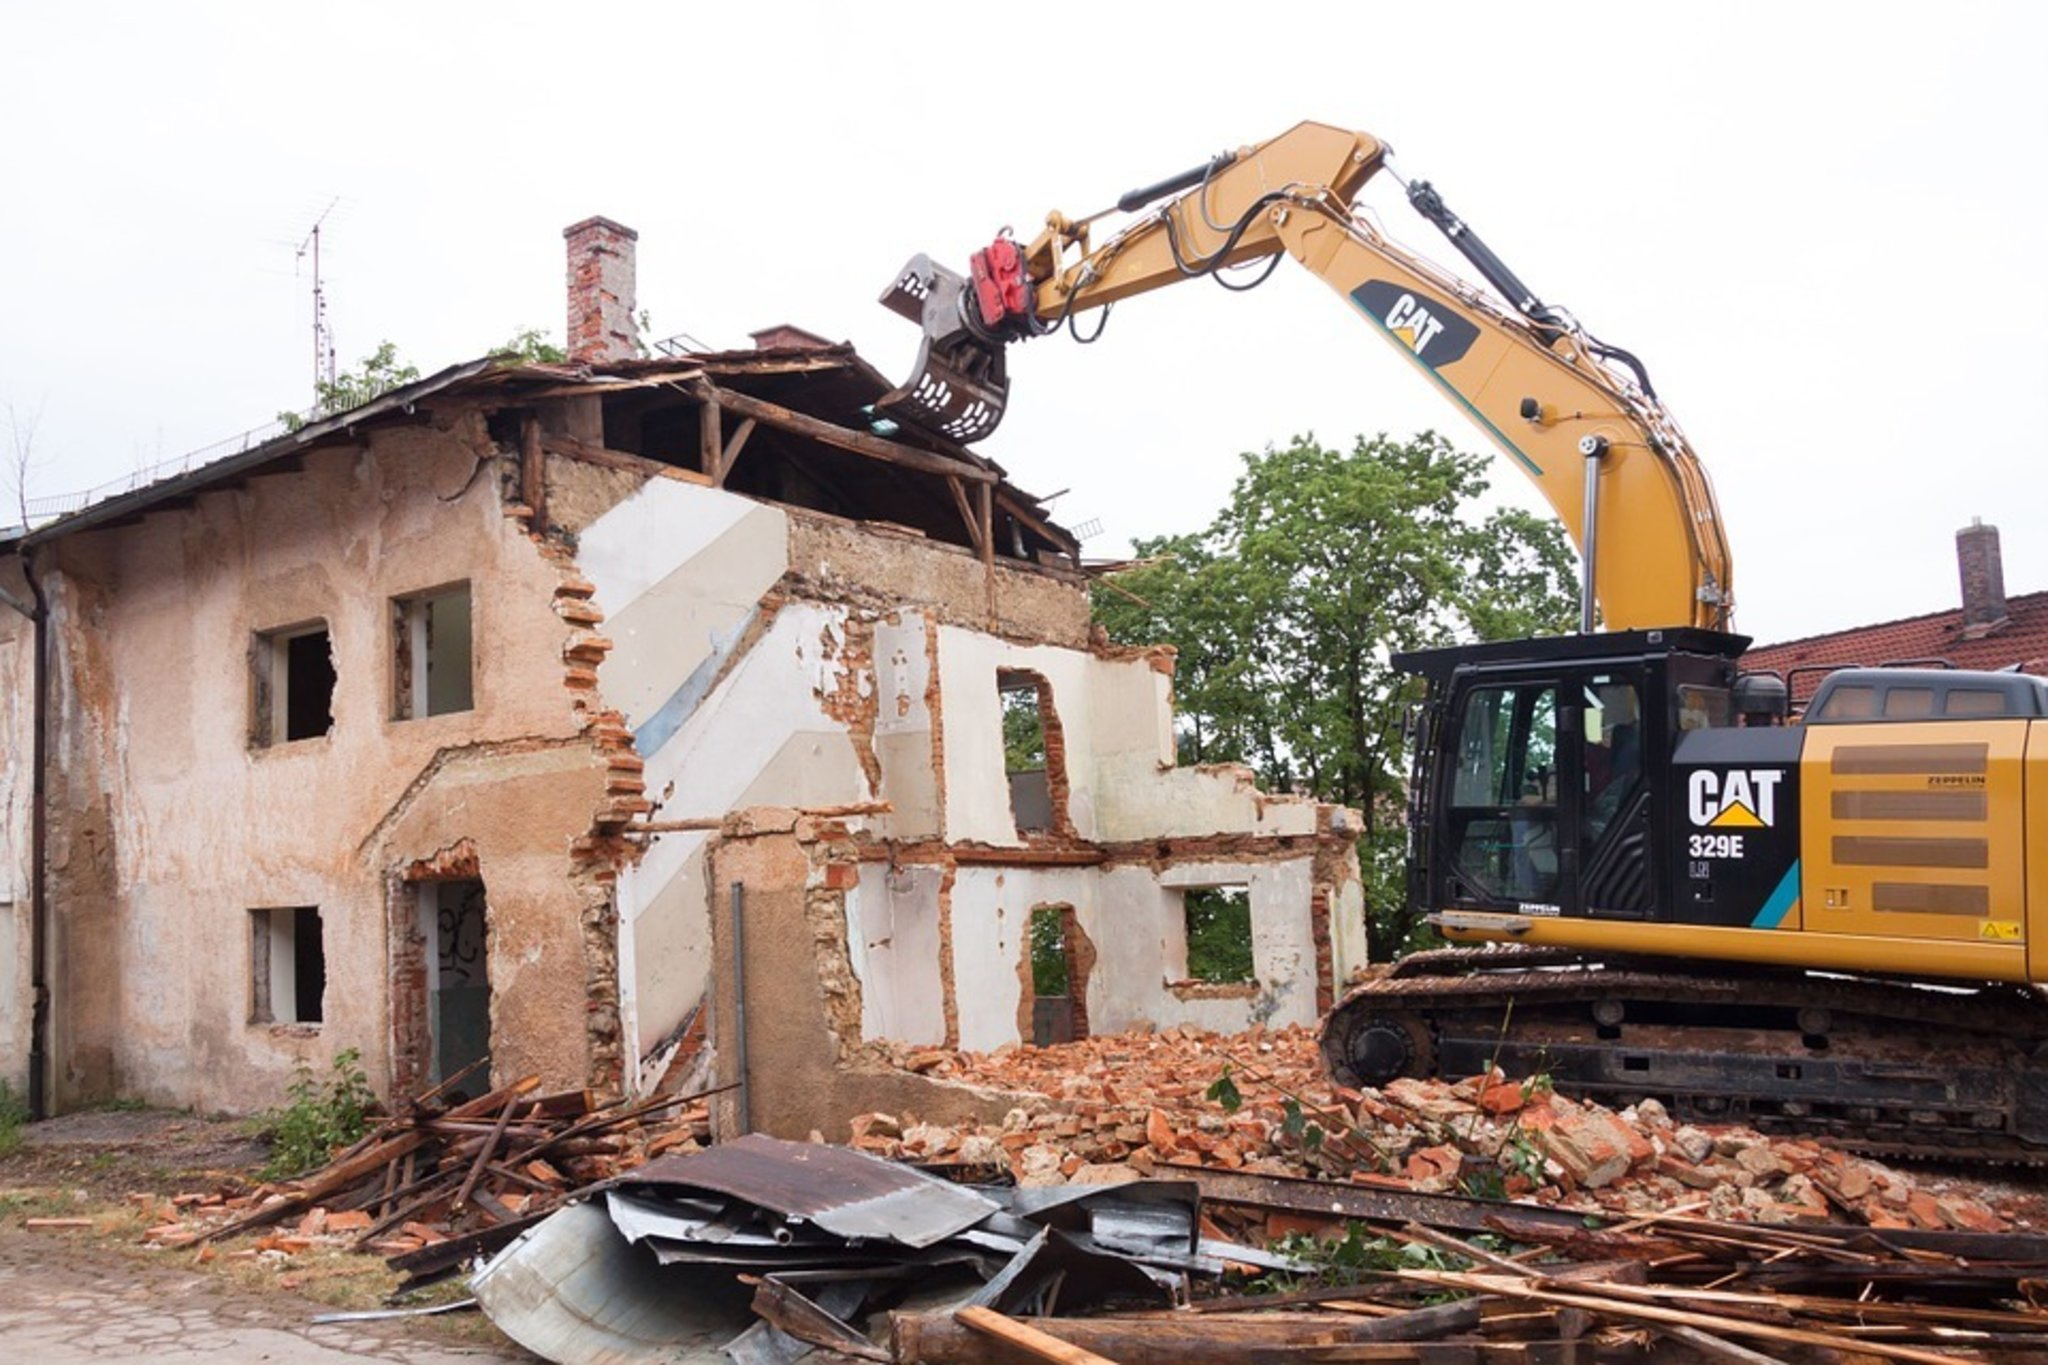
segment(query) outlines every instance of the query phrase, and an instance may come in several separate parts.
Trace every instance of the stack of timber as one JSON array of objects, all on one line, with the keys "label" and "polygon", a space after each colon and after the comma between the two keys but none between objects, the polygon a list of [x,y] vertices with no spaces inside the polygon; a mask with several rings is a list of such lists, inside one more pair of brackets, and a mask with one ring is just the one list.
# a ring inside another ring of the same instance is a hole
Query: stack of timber
[{"label": "stack of timber", "polygon": [[[1599,1230],[1539,1216],[1536,1209],[1436,1197],[1440,1220],[1492,1230],[1476,1234],[1398,1218],[1410,1209],[1390,1204],[1380,1232],[1362,1241],[1358,1223],[1333,1248],[1365,1249],[1349,1266],[1330,1265],[1322,1282],[1255,1294],[1227,1291],[1174,1310],[1089,1316],[1001,1317],[974,1311],[897,1312],[891,1341],[894,1360],[979,1365],[1024,1358],[1146,1365],[1352,1360],[1456,1361],[2007,1361],[2048,1359],[2048,1239],[2019,1235],[1842,1228],[1796,1229],[1713,1222],[1682,1214],[1647,1217]],[[1359,1191],[1360,1206],[1398,1197]],[[1236,1198],[1256,1203],[1256,1190],[1239,1190]],[[1204,1196],[1204,1218],[1220,1210]]]},{"label": "stack of timber", "polygon": [[709,1140],[709,1115],[701,1094],[599,1104],[587,1090],[540,1094],[535,1076],[457,1103],[444,1097],[460,1076],[414,1099],[318,1171],[217,1204],[190,1205],[150,1232],[152,1242],[168,1246],[210,1243],[264,1229],[286,1229],[266,1237],[267,1249],[293,1252],[315,1241],[388,1255],[399,1267],[424,1277],[503,1244],[551,1212],[571,1193],[664,1154],[696,1151]]}]

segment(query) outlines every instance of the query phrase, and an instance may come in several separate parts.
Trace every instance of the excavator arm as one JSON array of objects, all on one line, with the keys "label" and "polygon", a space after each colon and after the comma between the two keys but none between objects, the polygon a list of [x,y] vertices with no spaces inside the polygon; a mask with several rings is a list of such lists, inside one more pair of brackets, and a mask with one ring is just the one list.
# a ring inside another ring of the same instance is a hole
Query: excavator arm
[{"label": "excavator arm", "polygon": [[1693,626],[1727,630],[1733,602],[1730,558],[1713,493],[1696,456],[1632,355],[1592,338],[1568,313],[1543,303],[1420,181],[1407,187],[1409,197],[1498,292],[1498,298],[1396,245],[1353,206],[1357,193],[1386,166],[1387,147],[1368,135],[1306,122],[1275,138],[1122,197],[1117,209],[1140,215],[1098,245],[1091,241],[1093,222],[1053,216],[1028,246],[1003,238],[975,256],[968,277],[915,257],[882,301],[925,328],[917,376],[877,404],[886,415],[968,442],[993,432],[1008,398],[1002,351],[1009,343],[1052,331],[1127,297],[1285,254],[1328,284],[1466,414],[1543,493],[1579,548],[1586,567],[1585,627],[1591,629],[1595,601],[1607,628]]}]

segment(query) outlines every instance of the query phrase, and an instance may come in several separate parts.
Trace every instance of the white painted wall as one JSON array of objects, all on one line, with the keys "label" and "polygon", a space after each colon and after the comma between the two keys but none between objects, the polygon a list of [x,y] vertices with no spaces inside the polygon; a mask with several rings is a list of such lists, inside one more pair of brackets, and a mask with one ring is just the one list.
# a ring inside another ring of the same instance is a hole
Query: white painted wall
[{"label": "white painted wall", "polygon": [[945,745],[947,837],[1009,847],[1022,843],[1011,816],[1002,756],[1001,723],[996,681],[999,670],[1032,670],[1050,681],[1055,711],[1064,730],[1072,824],[1079,837],[1109,842],[1219,834],[1302,835],[1314,833],[1315,802],[1262,795],[1247,769],[1174,767],[1169,679],[1141,659],[1102,659],[1078,650],[1020,644],[954,627],[942,627],[939,642]]},{"label": "white painted wall", "polygon": [[941,963],[939,894],[943,870],[929,866],[896,869],[870,863],[863,867],[859,884],[846,897],[852,967],[862,990],[862,1037],[925,1044],[943,1044],[946,1031]]},{"label": "white painted wall", "polygon": [[[1221,1032],[1238,1032],[1254,1023],[1311,1024],[1317,1019],[1315,957],[1310,915],[1311,859],[1307,856],[1277,862],[1189,864],[1158,872],[1146,866],[1035,869],[970,867],[959,868],[951,896],[953,965],[961,1047],[985,1051],[1019,1039],[1018,1010],[1023,995],[1022,962],[1030,912],[1041,905],[1073,905],[1078,925],[1096,947],[1096,961],[1088,981],[1087,1006],[1091,1031],[1097,1034],[1186,1023]],[[1183,889],[1238,884],[1250,889],[1256,991],[1245,997],[1181,999],[1170,987],[1187,971]]]}]

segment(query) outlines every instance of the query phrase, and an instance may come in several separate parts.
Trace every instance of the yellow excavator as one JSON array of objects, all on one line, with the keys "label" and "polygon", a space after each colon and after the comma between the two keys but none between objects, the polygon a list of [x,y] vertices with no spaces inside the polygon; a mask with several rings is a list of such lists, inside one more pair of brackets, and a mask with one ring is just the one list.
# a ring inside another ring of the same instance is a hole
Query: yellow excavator
[{"label": "yellow excavator", "polygon": [[[1029,245],[1001,235],[960,274],[916,256],[882,299],[925,331],[915,376],[877,405],[883,415],[969,443],[993,432],[1007,405],[1006,346],[1068,328],[1119,300],[1204,275],[1244,289],[1289,256],[1326,283],[1466,414],[1544,494],[1581,552],[1580,634],[1412,652],[1394,660],[1427,686],[1411,727],[1409,896],[1454,947],[1404,957],[1346,995],[1323,1023],[1324,1063],[1341,1084],[1375,1086],[1402,1075],[1476,1075],[1495,1063],[1610,1102],[1657,1096],[1681,1116],[1833,1136],[1866,1152],[2048,1162],[2048,904],[2048,680],[1926,667],[1843,668],[1826,677],[1794,725],[1784,678],[1741,671],[1730,554],[1709,480],[1640,361],[1534,294],[1425,181],[1400,182],[1383,142],[1360,132],[1309,123],[1120,197],[1127,223],[1098,243],[1088,220],[1054,215]],[[1355,202],[1364,184],[1386,173],[1486,282],[1473,286],[1395,244]]]}]

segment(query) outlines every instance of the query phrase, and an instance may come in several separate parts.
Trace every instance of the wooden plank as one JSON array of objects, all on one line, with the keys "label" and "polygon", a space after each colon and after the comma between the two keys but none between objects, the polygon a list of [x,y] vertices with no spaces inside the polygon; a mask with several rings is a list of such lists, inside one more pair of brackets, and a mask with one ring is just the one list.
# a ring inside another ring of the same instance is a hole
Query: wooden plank
[{"label": "wooden plank", "polygon": [[1069,534],[1024,509],[1020,502],[1005,493],[998,496],[1005,511],[1047,540],[1071,555],[1079,555],[1079,543]]},{"label": "wooden plank", "polygon": [[716,486],[723,488],[733,466],[746,446],[757,425],[757,419],[750,416],[743,419],[722,451],[718,470],[714,482]]},{"label": "wooden plank", "polygon": [[690,470],[635,454],[610,450],[560,435],[544,435],[543,445],[548,452],[589,464],[650,477],[664,477],[701,486],[712,486],[711,478],[698,471]]},{"label": "wooden plank", "polygon": [[490,1133],[481,1146],[451,1206],[453,1211],[459,1212],[466,1207],[481,1175],[502,1141],[512,1116],[519,1105],[518,1097],[511,1097],[506,1100]]},{"label": "wooden plank", "polygon": [[967,531],[971,545],[979,554],[982,542],[980,522],[967,498],[964,486],[958,479],[949,477],[947,484]]},{"label": "wooden plank", "polygon": [[1538,1289],[1515,1277],[1420,1271],[1399,1271],[1398,1278],[1576,1308],[1605,1317],[1693,1327],[1716,1335],[1749,1338],[1869,1355],[1927,1365],[1951,1365],[1955,1357],[1897,1344],[1841,1334],[1663,1307],[1597,1295],[1591,1292],[1567,1293]]},{"label": "wooden plank", "polygon": [[701,404],[699,411],[699,440],[700,468],[714,486],[722,484],[723,478],[721,471],[723,450],[722,409],[717,400],[707,400]]},{"label": "wooden plank", "polygon": [[703,380],[688,380],[677,386],[687,393],[767,424],[869,458],[932,474],[993,486],[999,477],[989,469],[951,459],[869,433],[846,428],[737,391],[717,386]]},{"label": "wooden plank", "polygon": [[537,418],[529,416],[522,422],[520,477],[522,498],[532,510],[531,527],[534,534],[543,534],[547,528],[547,507],[544,454],[541,439],[541,424]]},{"label": "wooden plank", "polygon": [[972,1329],[1000,1340],[1037,1359],[1060,1365],[1117,1365],[1114,1361],[987,1308],[977,1306],[960,1309],[955,1315],[956,1319]]}]

